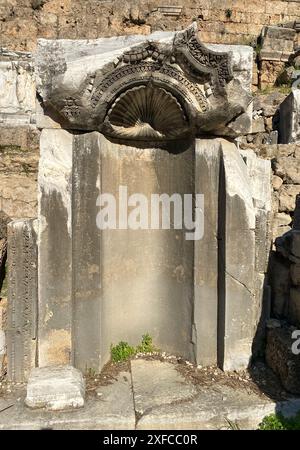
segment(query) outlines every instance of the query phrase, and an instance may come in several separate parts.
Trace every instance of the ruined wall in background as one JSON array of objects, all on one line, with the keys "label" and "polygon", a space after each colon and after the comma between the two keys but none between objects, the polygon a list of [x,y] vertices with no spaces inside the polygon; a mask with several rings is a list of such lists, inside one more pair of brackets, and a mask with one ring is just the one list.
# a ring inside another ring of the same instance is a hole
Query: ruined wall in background
[{"label": "ruined wall in background", "polygon": [[251,146],[260,157],[271,160],[273,174],[272,178],[273,196],[273,202],[272,209],[274,214],[273,221],[273,241],[277,237],[285,233],[291,229],[294,214],[296,195],[300,193],[300,144],[281,144],[277,145],[269,145]]},{"label": "ruined wall in background", "polygon": [[[75,39],[130,34],[148,34],[157,30],[180,30],[196,20],[201,31],[201,38],[204,42],[219,43],[240,43],[255,46],[258,38],[264,26],[283,24],[293,26],[293,30],[278,29],[265,33],[264,44],[260,50],[263,58],[276,58],[277,44],[288,46],[285,51],[292,51],[290,35],[294,33],[295,46],[300,35],[295,24],[300,18],[300,1],[254,0],[215,0],[182,1],[175,0],[155,1],[81,0],[0,0],[0,47],[9,48],[7,52],[0,51],[0,187],[0,208],[13,218],[34,217],[36,213],[36,178],[39,152],[38,148],[39,132],[35,126],[34,108],[32,98],[35,93],[35,88],[26,75],[26,71],[31,72],[31,53],[19,55],[17,50],[28,51],[35,51],[37,38],[66,38]],[[255,93],[253,108],[253,132],[241,139],[241,148],[253,148],[257,154],[264,156],[264,149],[260,149],[262,144],[277,144],[279,125],[278,108],[289,92],[279,90],[268,94],[259,91]],[[298,186],[291,177],[283,178],[282,186],[276,188],[280,183],[281,172],[277,170],[275,181],[275,199],[279,196],[279,191],[288,200],[290,210],[279,201],[274,201],[274,208],[277,219],[274,232],[277,236],[277,222],[281,232],[286,228],[293,209],[295,196]],[[253,91],[257,89],[260,77],[264,84],[274,83],[272,68],[277,70],[275,60],[268,61],[264,59],[253,65]],[[261,71],[263,63],[268,69]],[[24,92],[29,93],[24,98]],[[7,105],[7,112],[3,114]]]},{"label": "ruined wall in background", "polygon": [[39,133],[35,124],[36,96],[35,83],[32,57],[32,53],[21,53],[2,50],[0,52],[0,211],[4,212],[11,218],[34,217],[36,213],[37,197],[36,181],[39,151]]},{"label": "ruined wall in background", "polygon": [[263,26],[290,22],[299,20],[300,12],[300,0],[250,0],[189,0],[141,1],[133,0],[129,1],[119,0],[0,0],[0,24],[1,46],[13,49],[31,51],[35,50],[37,38],[41,37],[54,39],[59,38],[79,39],[83,38],[94,39],[99,37],[128,34],[148,34],[157,30],[179,30],[185,28],[193,21],[197,21],[202,34],[202,41],[212,43],[249,44],[259,36]]}]

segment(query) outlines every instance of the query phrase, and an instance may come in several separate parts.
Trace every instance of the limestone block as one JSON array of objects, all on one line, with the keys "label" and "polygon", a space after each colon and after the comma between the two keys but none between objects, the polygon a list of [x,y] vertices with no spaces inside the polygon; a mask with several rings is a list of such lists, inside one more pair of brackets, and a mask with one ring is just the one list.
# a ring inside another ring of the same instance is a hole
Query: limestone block
[{"label": "limestone block", "polygon": [[279,377],[285,389],[294,394],[300,394],[300,360],[299,355],[293,354],[292,350],[292,346],[295,341],[292,337],[293,328],[283,327],[279,328],[278,327],[267,330],[266,359],[267,363]]},{"label": "limestone block", "polygon": [[300,188],[298,185],[283,185],[279,191],[279,212],[285,212],[289,213],[294,211],[296,195],[299,194]]},{"label": "limestone block", "polygon": [[274,189],[274,190],[278,191],[282,185],[283,183],[283,179],[276,175],[275,174],[272,178],[272,185]]},{"label": "limestone block", "polygon": [[271,60],[262,60],[260,64],[261,68],[260,67],[259,83],[259,87],[260,89],[264,89],[270,86],[274,86],[275,85],[278,78],[282,72],[284,68],[286,63],[281,61]]},{"label": "limestone block", "polygon": [[19,148],[27,153],[28,153],[28,150],[33,150],[38,151],[39,147],[39,132],[34,124],[24,125],[26,126],[20,126],[17,121],[14,123],[15,113],[11,117],[11,123],[1,123],[0,119],[0,148],[5,151],[6,150]]},{"label": "limestone block", "polygon": [[287,97],[284,102],[280,106],[280,142],[284,144],[296,143],[300,141],[300,130],[299,126],[300,118],[299,116],[300,112],[300,92],[298,89],[294,89]]},{"label": "limestone block", "polygon": [[291,224],[292,220],[291,216],[289,214],[283,213],[276,213],[274,217],[276,227],[283,227],[288,226]]},{"label": "limestone block", "polygon": [[300,160],[296,158],[291,157],[282,157],[275,160],[273,164],[273,168],[275,175],[283,179],[286,184],[296,184],[294,185],[300,184]]},{"label": "limestone block", "polygon": [[264,119],[263,117],[260,117],[252,121],[252,133],[261,133],[265,132],[265,128]]},{"label": "limestone block", "polygon": [[8,364],[8,378],[13,381],[20,382],[26,380],[32,368],[35,367],[36,359],[37,333],[37,250],[37,220],[19,220],[11,222],[8,226],[8,295],[7,342]]},{"label": "limestone block", "polygon": [[78,408],[84,406],[85,390],[85,383],[81,372],[73,367],[71,366],[65,365],[63,366],[58,366],[38,368],[33,369],[28,380],[27,391],[27,395],[25,401],[26,405],[31,408],[46,408],[50,410],[61,410],[71,408]]},{"label": "limestone block", "polygon": [[39,198],[38,210],[39,224],[38,239],[39,287],[39,366],[45,366],[63,364],[68,364],[71,359],[72,300],[72,175],[73,135],[64,130],[43,130],[40,143],[41,151],[38,180]]},{"label": "limestone block", "polygon": [[254,96],[253,105],[254,115],[256,111],[262,111],[264,117],[273,117],[278,109],[281,103],[285,100],[286,96],[286,95],[281,93],[277,91],[276,91],[269,94],[259,94]]},{"label": "limestone block", "polygon": [[260,53],[260,59],[288,61],[289,55],[293,52],[294,48],[294,38],[297,32],[292,28],[288,28],[271,26],[263,27],[262,36],[262,49]]},{"label": "limestone block", "polygon": [[32,218],[37,215],[37,184],[35,176],[29,176],[23,173],[0,173],[0,209],[13,219]]}]

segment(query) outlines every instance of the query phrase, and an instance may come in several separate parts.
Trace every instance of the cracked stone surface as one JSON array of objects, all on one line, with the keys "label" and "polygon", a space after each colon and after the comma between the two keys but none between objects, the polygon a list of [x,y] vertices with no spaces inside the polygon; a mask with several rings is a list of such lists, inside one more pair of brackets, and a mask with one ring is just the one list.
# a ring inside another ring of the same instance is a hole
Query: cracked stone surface
[{"label": "cracked stone surface", "polygon": [[132,360],[131,367],[135,407],[137,413],[142,414],[162,405],[172,404],[176,402],[191,400],[196,393],[195,387],[184,379],[175,368],[174,364],[158,361]]},{"label": "cracked stone surface", "polygon": [[274,413],[274,403],[270,400],[262,400],[259,396],[245,392],[237,392],[237,390],[230,387],[215,385],[217,387],[208,389],[200,388],[197,394],[190,401],[171,404],[162,404],[141,417],[137,424],[137,429],[217,429],[228,428],[228,424],[227,419],[233,422],[237,422],[240,428],[245,429],[255,429],[261,421],[264,416]]},{"label": "cracked stone surface", "polygon": [[31,429],[87,429],[91,430],[102,429],[106,430],[159,429],[163,430],[170,429],[227,429],[229,425],[227,420],[237,423],[240,429],[257,429],[263,417],[272,413],[281,411],[285,416],[294,415],[300,408],[300,398],[294,398],[277,403],[248,389],[229,386],[220,381],[216,381],[213,385],[194,385],[189,382],[179,373],[174,364],[159,361],[133,360],[131,364],[131,372],[120,372],[111,384],[99,385],[94,394],[87,392],[86,401],[84,407],[70,411],[50,411],[46,409],[30,409],[25,404],[25,387],[16,385],[13,389],[0,396],[0,429],[22,430]]}]

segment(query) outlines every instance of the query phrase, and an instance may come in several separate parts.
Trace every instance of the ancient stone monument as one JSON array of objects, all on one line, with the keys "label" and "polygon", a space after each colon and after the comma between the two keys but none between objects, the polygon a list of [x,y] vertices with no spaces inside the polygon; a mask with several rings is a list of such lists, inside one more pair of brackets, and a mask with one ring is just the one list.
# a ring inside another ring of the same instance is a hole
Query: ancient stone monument
[{"label": "ancient stone monument", "polygon": [[[83,371],[89,368],[99,371],[109,359],[111,344],[124,340],[135,345],[143,333],[150,332],[157,347],[203,365],[217,364],[225,370],[245,368],[251,359],[253,342],[261,316],[269,248],[269,219],[271,207],[270,161],[258,159],[252,150],[240,152],[233,140],[240,135],[251,132],[252,107],[251,102],[252,48],[244,46],[203,45],[193,25],[184,31],[99,39],[86,41],[40,39],[35,59],[38,101],[37,124],[41,129],[39,179],[39,207],[37,220],[12,222],[9,227],[9,313],[8,350],[9,377],[14,380],[26,380],[32,367],[72,365]],[[187,240],[183,229],[140,228],[133,230],[120,223],[118,229],[99,229],[96,222],[99,209],[98,198],[101,193],[111,194],[120,201],[119,186],[127,188],[127,196],[140,192],[149,198],[151,194],[204,194],[204,233],[202,239]]]}]

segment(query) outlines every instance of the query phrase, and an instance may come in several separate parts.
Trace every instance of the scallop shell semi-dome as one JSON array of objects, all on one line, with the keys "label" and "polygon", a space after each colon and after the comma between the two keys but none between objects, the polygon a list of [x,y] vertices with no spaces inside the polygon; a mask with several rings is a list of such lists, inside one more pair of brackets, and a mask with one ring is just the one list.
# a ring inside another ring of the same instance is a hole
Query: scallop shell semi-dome
[{"label": "scallop shell semi-dome", "polygon": [[169,92],[152,84],[138,86],[126,91],[120,95],[114,103],[109,112],[107,118],[111,128],[113,136],[125,139],[141,140],[150,138],[156,140],[175,139],[185,134],[189,128],[185,114],[178,100]]}]

